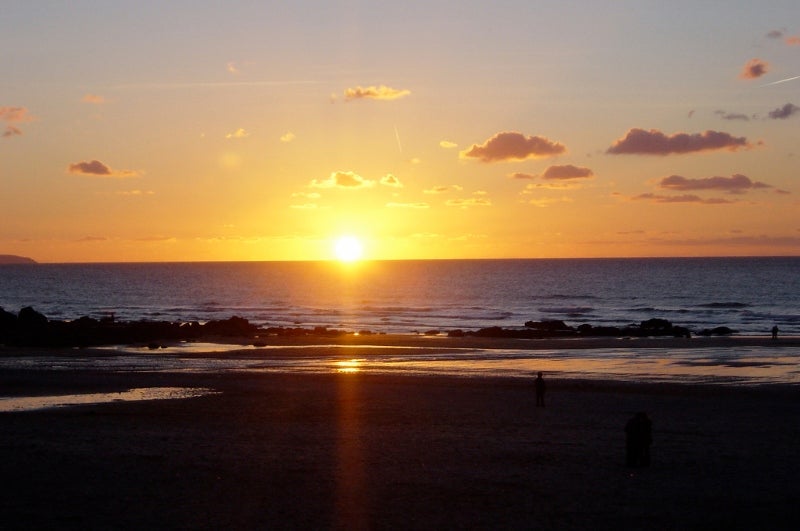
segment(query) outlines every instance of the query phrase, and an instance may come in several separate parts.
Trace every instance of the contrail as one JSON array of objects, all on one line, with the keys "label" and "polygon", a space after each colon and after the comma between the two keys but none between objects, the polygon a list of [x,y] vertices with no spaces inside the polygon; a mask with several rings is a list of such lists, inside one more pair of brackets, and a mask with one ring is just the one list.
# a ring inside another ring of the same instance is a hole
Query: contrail
[{"label": "contrail", "polygon": [[780,80],[765,84],[761,85],[760,86],[760,87],[764,87],[778,84],[794,80],[800,79],[800,76],[796,76],[789,78]]},{"label": "contrail", "polygon": [[395,133],[399,149],[400,153],[403,151],[402,146],[400,139],[399,133],[396,125],[395,124],[394,129]]}]

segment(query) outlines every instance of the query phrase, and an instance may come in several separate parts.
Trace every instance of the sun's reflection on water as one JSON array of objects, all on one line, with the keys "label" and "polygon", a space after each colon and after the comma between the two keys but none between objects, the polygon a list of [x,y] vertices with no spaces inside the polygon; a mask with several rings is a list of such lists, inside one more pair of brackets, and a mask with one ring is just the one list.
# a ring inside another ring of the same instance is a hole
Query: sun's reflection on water
[{"label": "sun's reflection on water", "polygon": [[355,373],[360,372],[362,359],[351,359],[349,360],[340,360],[335,363],[336,368],[336,372],[341,373]]}]

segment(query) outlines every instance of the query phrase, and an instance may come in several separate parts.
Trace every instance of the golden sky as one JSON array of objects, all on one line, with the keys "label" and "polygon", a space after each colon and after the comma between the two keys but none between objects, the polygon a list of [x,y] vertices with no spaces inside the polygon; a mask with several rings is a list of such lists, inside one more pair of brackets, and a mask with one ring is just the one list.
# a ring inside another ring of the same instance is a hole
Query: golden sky
[{"label": "golden sky", "polygon": [[800,255],[800,205],[795,184],[800,166],[800,5],[795,1],[669,2],[412,1],[394,4],[371,1],[223,2],[200,1],[34,2],[4,2],[0,25],[0,254],[20,254],[44,262],[241,260],[314,260],[331,258],[335,239],[346,234],[360,239],[366,259],[748,255]]}]

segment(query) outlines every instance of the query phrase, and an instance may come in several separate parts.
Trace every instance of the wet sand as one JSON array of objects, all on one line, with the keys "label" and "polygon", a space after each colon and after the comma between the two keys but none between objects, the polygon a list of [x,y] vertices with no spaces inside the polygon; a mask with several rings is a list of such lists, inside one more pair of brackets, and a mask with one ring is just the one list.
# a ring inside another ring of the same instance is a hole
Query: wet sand
[{"label": "wet sand", "polygon": [[[536,408],[532,382],[517,378],[460,378],[366,374],[128,373],[0,370],[0,387],[4,395],[60,394],[119,391],[136,387],[198,387],[215,389],[219,394],[181,400],[97,404],[58,409],[0,414],[0,476],[5,486],[0,506],[3,529],[332,529],[794,529],[800,518],[800,458],[796,455],[800,431],[800,390],[789,385],[752,388],[640,384],[550,379],[546,408]],[[624,424],[638,410],[646,410],[655,424],[651,467],[631,470],[624,463]]]}]

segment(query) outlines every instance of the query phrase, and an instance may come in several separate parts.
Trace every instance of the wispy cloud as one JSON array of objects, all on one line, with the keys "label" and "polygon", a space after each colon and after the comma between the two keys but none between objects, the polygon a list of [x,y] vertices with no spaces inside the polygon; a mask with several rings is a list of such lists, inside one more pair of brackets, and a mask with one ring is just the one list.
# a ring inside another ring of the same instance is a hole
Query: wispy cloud
[{"label": "wispy cloud", "polygon": [[82,102],[97,105],[101,105],[106,103],[106,99],[100,95],[88,93],[84,95],[81,99]]},{"label": "wispy cloud", "polygon": [[438,185],[440,186],[435,186],[431,188],[423,190],[423,194],[439,194],[446,193],[452,191],[459,191],[463,190],[463,187],[459,185]]},{"label": "wispy cloud", "polygon": [[668,196],[649,193],[645,193],[632,197],[633,200],[644,200],[656,203],[692,203],[712,205],[729,204],[736,202],[721,198],[703,198],[699,196],[690,194],[675,196]]},{"label": "wispy cloud", "polygon": [[280,137],[280,141],[284,143],[289,143],[296,139],[296,135],[295,134],[291,132],[287,132]]},{"label": "wispy cloud", "polygon": [[486,207],[492,205],[491,201],[485,197],[471,197],[473,198],[451,199],[446,201],[445,205],[449,207],[458,207],[464,209],[477,206],[480,207]]},{"label": "wispy cloud", "polygon": [[345,101],[361,100],[365,99],[380,100],[394,100],[405,97],[411,94],[410,90],[402,89],[396,89],[383,85],[378,86],[373,86],[363,87],[359,86],[352,88],[348,88],[344,90],[344,97]]},{"label": "wispy cloud", "polygon": [[439,146],[445,149],[452,149],[458,147],[458,144],[450,141],[444,140],[443,140],[439,142]]},{"label": "wispy cloud", "polygon": [[129,178],[139,176],[139,172],[131,170],[115,170],[98,160],[92,160],[68,164],[67,172],[71,174],[97,177],[118,178]]},{"label": "wispy cloud", "polygon": [[374,181],[366,179],[355,173],[350,171],[338,171],[330,174],[328,178],[324,180],[314,180],[308,185],[313,188],[329,188],[358,189],[368,188],[375,185]]},{"label": "wispy cloud", "polygon": [[718,110],[714,113],[724,120],[734,121],[738,120],[743,121],[750,121],[750,116],[740,113],[733,113],[727,112],[723,110]]},{"label": "wispy cloud", "polygon": [[238,128],[238,129],[231,133],[226,134],[225,137],[227,139],[241,139],[250,136],[250,133],[246,131],[246,130],[242,128]]},{"label": "wispy cloud", "polygon": [[473,158],[485,162],[519,161],[534,158],[548,157],[562,154],[566,152],[565,146],[541,136],[527,136],[518,132],[499,132],[481,144],[474,144],[467,150],[460,152],[460,158]]},{"label": "wispy cloud", "polygon": [[796,114],[800,113],[800,107],[797,106],[791,103],[786,103],[785,105],[770,112],[768,115],[770,119],[786,119]]},{"label": "wispy cloud", "polygon": [[723,191],[734,194],[739,194],[744,193],[750,190],[772,188],[772,186],[761,182],[753,181],[747,176],[740,174],[735,174],[730,177],[718,176],[703,178],[688,178],[678,175],[673,175],[663,178],[659,184],[661,188],[680,191],[712,190]]},{"label": "wispy cloud", "polygon": [[11,125],[31,121],[34,119],[28,112],[27,108],[23,107],[0,106],[0,122],[5,122],[5,128],[2,137],[6,138],[16,136],[21,136],[24,132],[16,125]]},{"label": "wispy cloud", "polygon": [[769,63],[758,58],[754,58],[744,65],[740,73],[739,77],[743,79],[756,79],[761,77],[767,73],[769,69]]},{"label": "wispy cloud", "polygon": [[428,203],[422,202],[405,203],[401,202],[391,202],[386,204],[386,207],[390,208],[413,209],[427,209],[431,207]]},{"label": "wispy cloud", "polygon": [[702,133],[675,133],[669,136],[658,130],[653,129],[648,131],[640,128],[633,128],[622,138],[615,141],[605,153],[612,154],[630,154],[653,155],[683,154],[723,149],[734,151],[752,147],[745,137],[734,137],[728,133],[709,130]]}]

